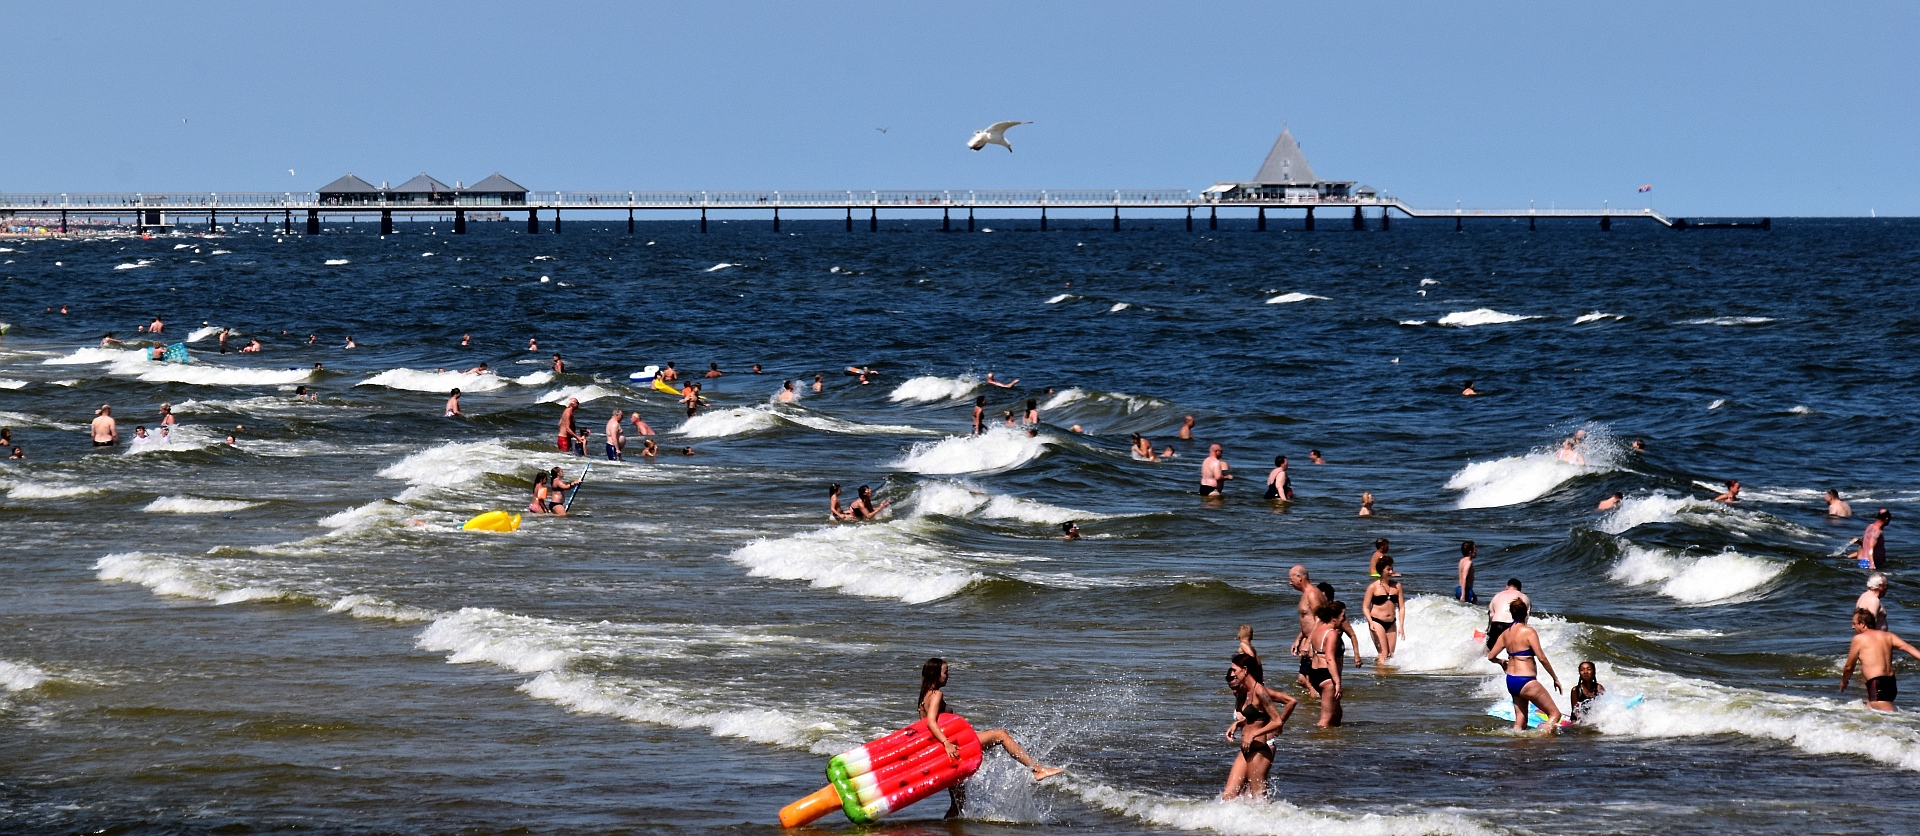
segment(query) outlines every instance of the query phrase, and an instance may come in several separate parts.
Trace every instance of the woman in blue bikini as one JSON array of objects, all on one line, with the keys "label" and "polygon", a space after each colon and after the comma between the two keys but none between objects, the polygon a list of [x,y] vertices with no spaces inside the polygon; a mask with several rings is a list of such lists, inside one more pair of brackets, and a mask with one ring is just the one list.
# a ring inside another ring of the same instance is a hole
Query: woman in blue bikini
[{"label": "woman in blue bikini", "polygon": [[[1531,703],[1539,706],[1549,719],[1542,727],[1549,735],[1560,725],[1561,713],[1542,684],[1538,682],[1536,664],[1544,665],[1553,680],[1555,692],[1561,690],[1560,682],[1540,642],[1538,634],[1527,622],[1529,610],[1526,601],[1516,600],[1509,606],[1514,620],[1511,627],[1502,632],[1487,656],[1488,660],[1502,666],[1506,673],[1506,687],[1512,699],[1515,713],[1514,730],[1526,730]],[[1507,654],[1504,660],[1497,658],[1503,650]]]}]

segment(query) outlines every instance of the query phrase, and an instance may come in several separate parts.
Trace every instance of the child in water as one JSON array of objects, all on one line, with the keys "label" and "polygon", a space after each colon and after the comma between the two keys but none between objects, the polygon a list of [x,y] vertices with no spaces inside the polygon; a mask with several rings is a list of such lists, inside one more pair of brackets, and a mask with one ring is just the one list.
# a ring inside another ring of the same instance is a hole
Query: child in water
[{"label": "child in water", "polygon": [[1592,661],[1582,661],[1578,667],[1578,681],[1571,695],[1572,705],[1571,720],[1576,723],[1581,722],[1587,709],[1592,702],[1606,693],[1605,687],[1598,682],[1596,668]]}]

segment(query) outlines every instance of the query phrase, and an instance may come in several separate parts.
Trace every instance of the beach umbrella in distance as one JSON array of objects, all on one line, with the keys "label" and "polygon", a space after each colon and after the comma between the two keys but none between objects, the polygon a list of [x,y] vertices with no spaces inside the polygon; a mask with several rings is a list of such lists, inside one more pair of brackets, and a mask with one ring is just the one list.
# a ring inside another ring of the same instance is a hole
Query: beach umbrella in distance
[{"label": "beach umbrella in distance", "polygon": [[976,152],[982,149],[986,144],[995,144],[1004,147],[1011,153],[1012,149],[1005,137],[1005,132],[1012,127],[1031,122],[1013,121],[998,122],[983,130],[976,131],[968,142],[967,147]]}]

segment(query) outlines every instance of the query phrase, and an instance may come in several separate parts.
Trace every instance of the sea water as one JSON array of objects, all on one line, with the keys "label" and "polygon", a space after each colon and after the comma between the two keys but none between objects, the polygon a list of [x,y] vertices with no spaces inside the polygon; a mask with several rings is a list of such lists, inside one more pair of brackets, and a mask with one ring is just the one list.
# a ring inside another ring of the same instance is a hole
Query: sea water
[{"label": "sea water", "polygon": [[[569,223],[565,235],[403,223],[394,236],[339,225],[314,238],[243,226],[204,242],[199,234],[18,242],[0,278],[12,330],[0,345],[0,418],[29,459],[0,466],[0,832],[775,832],[775,810],[822,785],[826,757],[913,720],[918,665],[932,655],[952,661],[951,697],[981,727],[1004,727],[1065,776],[1037,787],[1004,754],[989,755],[958,825],[931,830],[944,801],[905,810],[880,829],[900,833],[1210,832],[1232,834],[1906,831],[1919,808],[1920,722],[1870,713],[1835,686],[1863,573],[1838,556],[1863,521],[1826,518],[1819,492],[1838,487],[1859,513],[1894,508],[1889,551],[1900,568],[1920,463],[1913,445],[1920,327],[1901,300],[1916,269],[1920,223],[1886,220],[1781,221],[1769,233],[1576,226],[1396,224],[1392,232],[1184,231],[1177,220],[1130,222],[1126,233],[1005,221],[988,237],[901,221],[879,236],[814,222],[646,225]],[[1221,685],[1237,624],[1252,624],[1276,686],[1288,688],[1296,563],[1357,606],[1374,537],[1389,537],[1408,590],[1407,635],[1392,666],[1346,668],[1346,727],[1316,732],[1308,700],[1278,740],[1271,802],[1215,802],[1235,750],[1221,738],[1233,701]],[[1549,740],[1516,736],[1484,712],[1506,698],[1478,641],[1485,609],[1450,601],[1460,540],[1477,541],[1480,596],[1523,578],[1549,658],[1570,689],[1578,661],[1594,660],[1611,694],[1585,726]],[[525,507],[535,473],[585,464],[553,447],[566,400],[577,399],[596,454],[611,409],[637,410],[659,435],[660,457],[595,462],[567,520],[531,516],[511,535],[460,531],[468,516]],[[169,442],[92,450],[85,429],[98,405],[154,432],[162,402],[180,418]],[[627,375],[670,360],[691,377],[718,363],[699,416]],[[158,317],[197,359],[181,366],[97,343]],[[877,523],[831,524],[824,508],[831,481],[893,502]],[[1194,495],[1207,444],[1221,443],[1237,477],[1218,503]],[[1274,455],[1287,455],[1298,501],[1277,507],[1258,498]],[[1913,581],[1894,573],[1892,628],[1919,635]],[[1132,432],[1179,457],[1150,463],[1129,455]],[[1747,486],[1737,508],[1707,500],[1735,477]],[[972,400],[983,394],[991,431],[969,436]],[[1554,453],[1575,430],[1587,431],[1579,462]],[[450,389],[463,389],[464,420],[441,417]],[[233,349],[259,338],[261,354],[218,354],[219,327]],[[1033,399],[1041,425],[1004,427]],[[799,402],[773,399],[790,378]]]}]

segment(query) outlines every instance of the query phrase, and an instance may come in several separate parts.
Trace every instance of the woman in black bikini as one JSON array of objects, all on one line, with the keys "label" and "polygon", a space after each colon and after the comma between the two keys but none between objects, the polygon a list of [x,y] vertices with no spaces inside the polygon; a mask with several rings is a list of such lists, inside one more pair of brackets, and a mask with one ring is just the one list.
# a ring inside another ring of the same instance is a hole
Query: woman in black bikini
[{"label": "woman in black bikini", "polygon": [[1322,728],[1339,726],[1343,723],[1342,686],[1340,674],[1340,646],[1341,634],[1348,626],[1344,602],[1332,601],[1317,610],[1316,615],[1321,623],[1310,640],[1310,667],[1308,677],[1311,688],[1319,693],[1321,700],[1320,718],[1317,725]]},{"label": "woman in black bikini", "polygon": [[[1242,796],[1262,800],[1266,799],[1268,778],[1274,758],[1271,736],[1279,734],[1297,704],[1295,699],[1283,693],[1266,689],[1263,680],[1263,669],[1257,657],[1246,651],[1233,656],[1226,679],[1236,698],[1236,718],[1226,731],[1227,740],[1238,742],[1239,749],[1220,799],[1227,800]],[[1250,632],[1243,628],[1242,647],[1250,647]],[[1284,705],[1275,717],[1274,705],[1276,700]]]},{"label": "woman in black bikini", "polygon": [[1378,660],[1385,661],[1392,657],[1399,641],[1405,639],[1405,624],[1404,587],[1398,580],[1399,574],[1393,569],[1393,557],[1382,554],[1376,564],[1380,576],[1369,585],[1364,593],[1366,604],[1365,609]]},{"label": "woman in black bikini", "polygon": [[[932,736],[945,748],[949,761],[959,761],[959,747],[947,738],[939,726],[938,718],[942,713],[957,714],[957,710],[944,699],[943,689],[948,679],[948,665],[943,659],[936,657],[928,660],[923,664],[919,703],[920,720],[924,720]],[[1017,761],[1031,769],[1035,781],[1041,781],[1061,773],[1063,769],[1043,766],[1036,761],[1003,729],[976,730],[982,752],[998,745]],[[951,802],[945,817],[952,818],[959,816],[965,800],[965,785],[963,781],[949,788]]]}]

